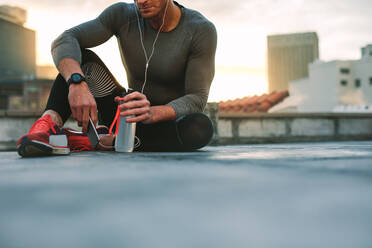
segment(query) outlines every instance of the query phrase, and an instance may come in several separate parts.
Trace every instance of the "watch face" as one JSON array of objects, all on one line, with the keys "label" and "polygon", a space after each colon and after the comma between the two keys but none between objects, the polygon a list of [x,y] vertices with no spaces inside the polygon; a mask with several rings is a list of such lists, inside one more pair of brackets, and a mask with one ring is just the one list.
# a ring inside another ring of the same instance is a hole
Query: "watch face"
[{"label": "watch face", "polygon": [[82,76],[79,74],[73,74],[71,77],[73,83],[80,83],[82,79]]}]

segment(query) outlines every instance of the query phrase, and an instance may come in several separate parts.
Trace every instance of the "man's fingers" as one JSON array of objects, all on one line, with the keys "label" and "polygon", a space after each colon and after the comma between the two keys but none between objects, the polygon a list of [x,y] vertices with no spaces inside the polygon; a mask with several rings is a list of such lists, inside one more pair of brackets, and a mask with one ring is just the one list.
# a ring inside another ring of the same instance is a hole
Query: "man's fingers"
[{"label": "man's fingers", "polygon": [[121,112],[120,116],[121,115],[122,116],[141,115],[149,112],[150,111],[150,107],[143,107],[141,108],[137,108],[128,110]]},{"label": "man's fingers", "polygon": [[116,96],[114,99],[115,102],[120,102],[122,100],[120,98],[122,97]]},{"label": "man's fingers", "polygon": [[77,122],[82,122],[82,109],[76,108],[75,109],[75,116],[76,114],[75,120],[79,121]]},{"label": "man's fingers", "polygon": [[71,108],[71,114],[73,119],[77,120],[76,109],[75,108]]},{"label": "man's fingers", "polygon": [[[143,94],[139,92],[135,91],[137,92],[133,92],[127,95],[123,98],[124,102],[127,102],[135,100],[140,100],[147,99],[147,97]],[[122,100],[121,97],[117,96],[114,99],[114,101],[119,102]]]},{"label": "man's fingers", "polygon": [[88,107],[84,107],[83,109],[82,124],[83,125],[82,129],[83,133],[87,133],[87,129],[89,120],[90,108]]},{"label": "man's fingers", "polygon": [[94,126],[97,126],[98,119],[97,112],[97,107],[95,103],[90,109],[90,116],[94,124]]},{"label": "man's fingers", "polygon": [[148,107],[150,106],[150,102],[146,99],[142,100],[131,101],[120,105],[119,108],[122,111],[124,111],[128,109],[140,108],[144,107]]},{"label": "man's fingers", "polygon": [[127,102],[137,99],[138,100],[146,99],[146,96],[143,94],[137,91],[135,92],[133,92],[129,94],[124,97],[124,101]]},{"label": "man's fingers", "polygon": [[[129,94],[124,97],[124,104],[119,105],[119,110],[121,111],[120,115],[123,116],[131,116],[125,120],[129,123],[132,123],[145,121],[150,118],[150,103],[145,95],[139,92],[134,92]],[[115,97],[115,101],[119,102],[119,97]]]},{"label": "man's fingers", "polygon": [[144,107],[142,108],[137,108],[125,111],[121,113],[121,116],[129,116],[131,117],[126,119],[128,120],[126,120],[128,123],[139,122],[146,120],[150,117],[149,110],[150,112],[150,107]]},{"label": "man's fingers", "polygon": [[89,88],[86,82],[82,82],[81,84],[70,86],[68,98],[70,105],[73,118],[78,121],[78,123],[82,125],[83,129],[81,130],[86,134],[89,121],[89,117],[91,117],[94,124],[96,125],[98,118],[97,109],[97,105],[93,96],[89,90]]}]

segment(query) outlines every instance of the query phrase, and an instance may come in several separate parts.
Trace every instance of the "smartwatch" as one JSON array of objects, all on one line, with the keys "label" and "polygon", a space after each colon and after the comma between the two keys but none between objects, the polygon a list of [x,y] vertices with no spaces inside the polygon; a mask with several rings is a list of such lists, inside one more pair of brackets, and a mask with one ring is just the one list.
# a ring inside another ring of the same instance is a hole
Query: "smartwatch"
[{"label": "smartwatch", "polygon": [[73,73],[68,81],[67,82],[69,87],[72,84],[79,84],[84,81],[86,81],[86,79],[79,73],[74,73],[74,75]]}]

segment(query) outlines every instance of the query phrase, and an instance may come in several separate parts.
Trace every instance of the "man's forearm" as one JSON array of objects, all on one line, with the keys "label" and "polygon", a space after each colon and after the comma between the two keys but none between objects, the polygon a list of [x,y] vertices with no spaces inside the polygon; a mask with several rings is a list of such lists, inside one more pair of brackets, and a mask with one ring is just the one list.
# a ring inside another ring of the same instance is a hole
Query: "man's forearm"
[{"label": "man's forearm", "polygon": [[65,58],[60,61],[60,62],[57,69],[59,71],[66,81],[70,78],[72,74],[77,73],[78,73],[84,76],[80,65],[79,62],[74,59],[70,58]]},{"label": "man's forearm", "polygon": [[159,122],[166,121],[175,120],[176,116],[176,112],[175,111],[171,106],[165,105],[162,105],[158,106],[152,106],[150,109],[150,117],[148,121],[144,121],[145,124],[149,124]]},{"label": "man's forearm", "polygon": [[[87,132],[88,123],[90,117],[96,126],[97,120],[97,108],[95,100],[88,87],[87,82],[83,81],[78,84],[71,84],[69,87],[68,99],[71,109],[72,117],[78,121],[79,125],[81,124],[83,132]],[[73,73],[79,73],[84,76],[79,62],[73,59],[69,58],[63,58],[60,62],[58,66],[59,71],[67,82]]]}]

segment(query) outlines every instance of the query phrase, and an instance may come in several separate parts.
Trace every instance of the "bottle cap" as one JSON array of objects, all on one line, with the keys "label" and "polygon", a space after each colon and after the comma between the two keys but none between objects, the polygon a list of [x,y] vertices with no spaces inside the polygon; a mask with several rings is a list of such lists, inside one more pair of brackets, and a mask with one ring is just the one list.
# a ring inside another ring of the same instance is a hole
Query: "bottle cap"
[{"label": "bottle cap", "polygon": [[127,91],[123,91],[121,94],[121,97],[124,97],[129,94],[134,92],[134,90],[130,88],[128,88]]}]

